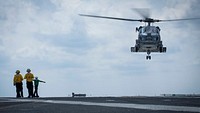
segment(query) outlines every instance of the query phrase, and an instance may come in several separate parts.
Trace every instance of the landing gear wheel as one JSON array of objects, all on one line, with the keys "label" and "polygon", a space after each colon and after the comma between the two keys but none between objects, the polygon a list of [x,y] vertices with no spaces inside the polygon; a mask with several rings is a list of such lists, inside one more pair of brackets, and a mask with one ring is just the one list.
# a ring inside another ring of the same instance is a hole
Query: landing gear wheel
[{"label": "landing gear wheel", "polygon": [[151,56],[146,56],[146,60],[151,60]]},{"label": "landing gear wheel", "polygon": [[149,50],[147,50],[147,55],[149,56],[146,56],[147,61],[148,59],[151,60],[151,56],[150,55],[151,51]]}]

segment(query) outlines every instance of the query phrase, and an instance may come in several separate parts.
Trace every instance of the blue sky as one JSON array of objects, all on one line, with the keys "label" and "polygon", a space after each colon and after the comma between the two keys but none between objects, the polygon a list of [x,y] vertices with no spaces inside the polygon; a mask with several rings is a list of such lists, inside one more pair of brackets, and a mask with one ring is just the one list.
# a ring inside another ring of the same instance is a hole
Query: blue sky
[{"label": "blue sky", "polygon": [[[153,53],[151,62],[145,59],[147,53],[130,53],[130,47],[135,45],[135,40],[138,38],[134,28],[145,24],[136,22],[128,22],[111,20],[80,17],[79,13],[139,19],[141,17],[130,9],[133,8],[149,8],[151,11],[151,17],[161,19],[187,18],[200,17],[199,10],[200,1],[196,0],[128,0],[107,0],[103,1],[97,0],[15,0],[0,0],[0,63],[0,96],[15,96],[15,88],[13,85],[12,80],[16,70],[19,69],[24,76],[28,67],[32,70],[33,74],[46,82],[46,84],[41,84],[39,88],[40,96],[69,96],[72,92],[79,93],[85,93],[91,96],[130,96],[143,95],[152,96],[167,93],[185,93],[187,94],[200,93],[200,78],[199,74],[200,62],[200,50],[199,52],[200,35],[199,28],[200,20],[176,22],[156,23],[153,25],[160,26],[163,44],[167,47],[167,53],[162,54],[158,53]],[[27,94],[26,84],[23,80],[25,96]]]}]

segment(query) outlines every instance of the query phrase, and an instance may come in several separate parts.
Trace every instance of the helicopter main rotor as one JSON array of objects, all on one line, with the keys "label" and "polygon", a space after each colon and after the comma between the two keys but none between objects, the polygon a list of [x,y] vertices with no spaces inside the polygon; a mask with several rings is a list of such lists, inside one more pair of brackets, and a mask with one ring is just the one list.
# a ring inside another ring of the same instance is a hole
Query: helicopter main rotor
[{"label": "helicopter main rotor", "polygon": [[162,21],[160,20],[150,18],[140,19],[134,19],[120,18],[114,17],[104,16],[90,15],[82,14],[78,14],[81,16],[91,17],[98,18],[111,19],[117,20],[130,21],[134,21],[143,22],[147,22],[150,27],[150,23],[158,22]]},{"label": "helicopter main rotor", "polygon": [[149,27],[151,23],[160,22],[175,21],[180,21],[191,20],[195,20],[200,19],[200,18],[191,18],[177,19],[170,19],[166,20],[154,19],[150,18],[138,19],[134,19],[122,18],[107,16],[102,16],[92,15],[82,14],[78,14],[81,16],[91,17],[98,18],[111,19],[116,20],[131,21],[135,21],[148,23],[148,25]]}]

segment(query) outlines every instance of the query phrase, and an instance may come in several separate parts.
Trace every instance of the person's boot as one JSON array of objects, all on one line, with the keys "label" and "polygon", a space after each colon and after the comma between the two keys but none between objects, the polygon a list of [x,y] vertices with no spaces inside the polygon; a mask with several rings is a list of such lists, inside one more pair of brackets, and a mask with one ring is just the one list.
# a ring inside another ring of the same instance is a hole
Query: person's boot
[{"label": "person's boot", "polygon": [[20,98],[21,97],[18,91],[16,98]]}]

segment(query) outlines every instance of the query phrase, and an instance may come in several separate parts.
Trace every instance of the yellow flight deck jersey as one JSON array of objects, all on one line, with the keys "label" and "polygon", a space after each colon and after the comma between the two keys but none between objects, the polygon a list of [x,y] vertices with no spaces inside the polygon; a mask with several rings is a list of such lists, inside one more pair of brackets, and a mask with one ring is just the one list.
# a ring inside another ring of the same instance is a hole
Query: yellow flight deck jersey
[{"label": "yellow flight deck jersey", "polygon": [[24,78],[24,80],[25,78],[27,82],[32,82],[34,78],[34,75],[31,73],[27,73]]},{"label": "yellow flight deck jersey", "polygon": [[23,78],[21,74],[16,74],[15,76],[14,74],[14,79],[13,80],[14,84],[19,83],[21,83],[23,80]]}]

